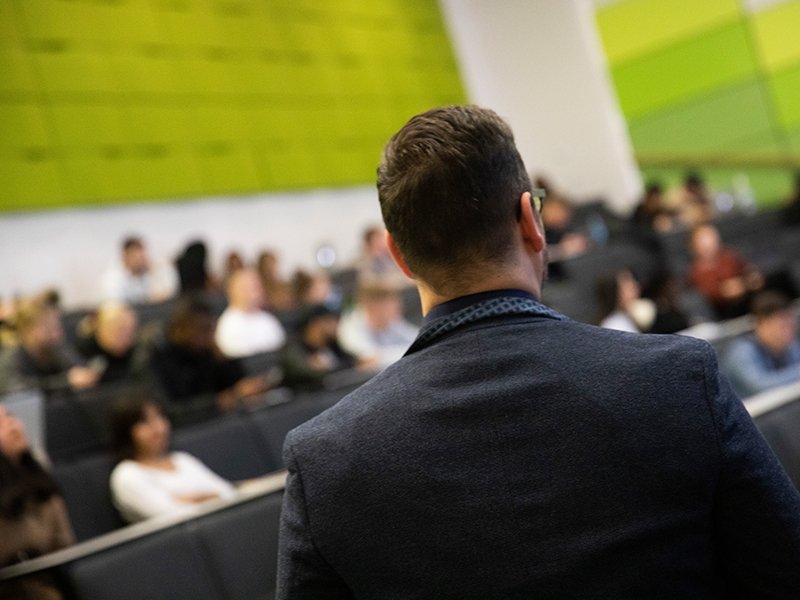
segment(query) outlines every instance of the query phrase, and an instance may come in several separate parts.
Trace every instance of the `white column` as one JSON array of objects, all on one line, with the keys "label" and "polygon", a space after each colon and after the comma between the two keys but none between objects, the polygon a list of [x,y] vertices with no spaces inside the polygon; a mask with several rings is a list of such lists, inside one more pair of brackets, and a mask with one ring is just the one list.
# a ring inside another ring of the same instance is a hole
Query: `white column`
[{"label": "white column", "polygon": [[640,194],[642,184],[627,131],[605,64],[605,59],[594,21],[593,6],[588,0],[440,0],[470,101],[493,109],[511,124],[521,153],[530,172],[547,176],[556,188],[578,201],[604,197],[611,207],[620,212],[629,211]]}]

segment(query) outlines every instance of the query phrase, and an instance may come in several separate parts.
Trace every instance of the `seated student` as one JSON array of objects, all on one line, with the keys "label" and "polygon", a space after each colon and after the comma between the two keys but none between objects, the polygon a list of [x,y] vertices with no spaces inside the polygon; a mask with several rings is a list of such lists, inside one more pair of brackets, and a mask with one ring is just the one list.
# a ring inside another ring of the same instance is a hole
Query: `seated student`
[{"label": "seated student", "polygon": [[150,367],[167,398],[177,403],[196,397],[209,394],[215,395],[217,410],[224,412],[237,408],[241,403],[250,401],[268,388],[265,377],[245,377],[242,367],[238,361],[224,357],[215,345],[216,318],[207,302],[198,296],[186,296],[178,302],[168,324],[166,340],[152,348],[150,356]]},{"label": "seated student", "polygon": [[786,296],[778,292],[768,290],[759,293],[753,300],[751,312],[755,327],[753,334],[734,340],[723,358],[723,368],[735,389],[741,397],[747,397],[777,386],[800,381],[800,343],[797,338],[797,316],[792,309]]},{"label": "seated student", "polygon": [[235,495],[234,486],[208,469],[202,462],[186,452],[169,452],[171,425],[155,401],[133,396],[114,403],[110,414],[112,439],[119,461],[110,475],[110,488],[113,502],[126,521],[133,522],[178,511],[212,499],[229,498]]},{"label": "seated student", "polygon": [[283,344],[286,338],[284,330],[277,318],[264,310],[264,294],[258,275],[255,270],[242,268],[233,274],[228,283],[228,306],[222,314],[218,322],[215,337],[217,345],[226,356],[233,358],[246,356],[258,353],[278,350]]},{"label": "seated student", "polygon": [[599,278],[596,283],[596,290],[599,307],[600,318],[598,322],[601,327],[634,333],[648,331],[654,320],[656,312],[654,304],[649,300],[640,297],[640,285],[630,270],[625,269]]},{"label": "seated student", "polygon": [[385,230],[381,227],[369,227],[364,232],[362,240],[362,248],[361,253],[354,265],[357,270],[359,285],[381,284],[396,287],[406,287],[412,283],[400,270],[392,258],[385,240]]},{"label": "seated student", "polygon": [[123,239],[120,263],[107,270],[101,280],[101,301],[116,300],[137,304],[164,301],[174,294],[176,286],[176,279],[173,271],[165,267],[155,268],[152,264],[146,250],[144,242],[140,237],[132,236]]},{"label": "seated student", "polygon": [[77,352],[66,343],[58,309],[51,295],[45,294],[21,302],[17,307],[14,322],[19,341],[19,347],[4,349],[0,355],[0,392],[29,387],[38,387],[47,392],[64,389],[78,390],[93,387],[99,379],[99,372],[83,365]]},{"label": "seated student", "polygon": [[362,286],[358,294],[358,303],[354,309],[343,317],[340,324],[338,338],[343,347],[354,355],[374,358],[378,368],[384,368],[402,357],[417,336],[418,328],[403,319],[402,310],[402,301],[397,291],[393,288],[378,284]]},{"label": "seated student", "polygon": [[725,319],[737,317],[746,314],[749,302],[754,292],[762,288],[764,284],[764,277],[756,268],[746,262],[738,253],[722,244],[718,230],[712,224],[705,224],[694,227],[690,239],[690,247],[693,258],[689,275],[692,284],[712,305],[720,318]]},{"label": "seated student", "polygon": [[310,388],[322,387],[325,376],[335,372],[359,367],[367,369],[374,367],[374,362],[362,361],[342,348],[338,341],[339,313],[325,305],[319,304],[306,309],[300,321],[299,334],[291,338],[284,348],[282,355],[282,365],[284,373],[283,383],[289,387]]},{"label": "seated student", "polygon": [[79,336],[76,345],[79,351],[86,361],[96,366],[101,373],[100,383],[110,383],[132,379],[143,368],[142,359],[143,351],[141,345],[137,345],[137,337],[138,321],[136,313],[126,304],[118,302],[107,302],[100,307],[91,322],[90,330]]},{"label": "seated student", "polygon": [[[63,499],[59,493],[56,483],[33,456],[21,421],[8,412],[0,403],[0,568],[61,549],[74,543],[74,536]],[[46,576],[32,577],[0,583],[0,598],[52,600],[62,597],[52,581]]]}]

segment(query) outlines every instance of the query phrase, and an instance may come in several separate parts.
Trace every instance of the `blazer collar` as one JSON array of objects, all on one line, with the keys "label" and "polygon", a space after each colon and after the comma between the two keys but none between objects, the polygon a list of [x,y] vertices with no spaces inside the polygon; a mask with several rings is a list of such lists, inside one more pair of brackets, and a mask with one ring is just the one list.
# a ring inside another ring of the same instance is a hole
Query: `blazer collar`
[{"label": "blazer collar", "polygon": [[456,311],[434,319],[424,324],[417,337],[406,353],[411,354],[427,346],[440,337],[462,326],[481,320],[493,317],[508,315],[528,315],[564,321],[569,321],[567,317],[544,305],[531,296],[527,295],[519,295],[505,294],[472,303]]}]

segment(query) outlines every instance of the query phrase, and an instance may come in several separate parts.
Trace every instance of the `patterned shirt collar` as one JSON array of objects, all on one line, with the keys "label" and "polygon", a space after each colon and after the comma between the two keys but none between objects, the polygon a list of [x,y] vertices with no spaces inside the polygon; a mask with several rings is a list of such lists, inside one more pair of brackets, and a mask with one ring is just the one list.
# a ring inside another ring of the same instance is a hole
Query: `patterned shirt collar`
[{"label": "patterned shirt collar", "polygon": [[524,291],[511,289],[509,290],[498,290],[469,295],[455,299],[434,307],[425,317],[421,331],[406,354],[410,354],[426,346],[435,339],[463,325],[491,317],[513,314],[531,315],[558,320],[569,320],[565,316],[542,304],[533,295]]}]

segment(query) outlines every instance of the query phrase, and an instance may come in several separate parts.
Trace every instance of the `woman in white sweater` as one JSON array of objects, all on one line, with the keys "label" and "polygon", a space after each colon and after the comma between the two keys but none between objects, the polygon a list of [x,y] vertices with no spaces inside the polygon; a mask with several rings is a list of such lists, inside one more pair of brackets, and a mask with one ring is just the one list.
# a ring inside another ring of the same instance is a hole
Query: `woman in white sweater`
[{"label": "woman in white sweater", "polygon": [[160,515],[176,512],[211,499],[232,497],[235,493],[234,485],[215,474],[196,458],[184,452],[169,452],[171,426],[157,403],[151,400],[132,397],[115,404],[111,413],[112,436],[120,461],[112,471],[110,485],[113,501],[125,520],[133,522]]}]

